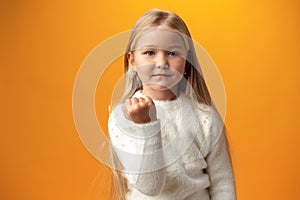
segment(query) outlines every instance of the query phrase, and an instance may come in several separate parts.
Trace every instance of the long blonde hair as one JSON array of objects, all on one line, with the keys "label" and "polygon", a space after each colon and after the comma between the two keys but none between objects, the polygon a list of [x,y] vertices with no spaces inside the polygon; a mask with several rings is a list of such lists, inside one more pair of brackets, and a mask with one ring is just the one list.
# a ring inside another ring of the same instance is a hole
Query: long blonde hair
[{"label": "long blonde hair", "polygon": [[[185,66],[185,74],[183,79],[188,81],[180,81],[178,89],[181,91],[179,92],[184,92],[187,96],[198,101],[198,102],[203,103],[210,105],[212,104],[210,95],[207,87],[202,75],[202,73],[195,51],[191,35],[185,23],[179,16],[172,12],[156,9],[152,9],[141,16],[137,21],[132,29],[131,33],[124,57],[124,72],[126,73],[125,92],[124,90],[123,100],[131,98],[134,93],[138,90],[142,89],[142,83],[138,75],[129,69],[128,54],[133,51],[134,42],[144,29],[160,26],[175,30],[188,37],[188,46],[189,47]],[[112,152],[112,161],[114,166],[113,169],[113,177],[111,189],[111,199],[116,200],[124,200],[127,192],[127,182],[118,169],[121,169],[121,164],[118,159],[114,152]],[[191,87],[187,87],[187,82],[189,83]]]},{"label": "long blonde hair", "polygon": [[[165,11],[156,9],[154,9],[147,12],[140,17],[135,24],[131,32],[131,33],[124,58],[124,71],[126,75],[125,91],[124,92],[123,99],[127,99],[131,97],[137,90],[142,89],[142,83],[138,75],[129,69],[128,54],[133,51],[134,42],[140,34],[140,32],[148,28],[160,26],[175,30],[186,36],[188,39],[188,47],[189,47],[187,56],[186,61],[184,78],[187,80],[191,87],[189,87],[186,87],[183,80],[179,85],[179,89],[183,91],[189,98],[194,98],[193,92],[196,96],[196,101],[210,105],[211,105],[211,98],[207,87],[205,82],[203,78],[202,72],[196,55],[191,35],[186,25],[182,19],[177,15],[169,11]],[[195,91],[189,91],[191,88]]]}]

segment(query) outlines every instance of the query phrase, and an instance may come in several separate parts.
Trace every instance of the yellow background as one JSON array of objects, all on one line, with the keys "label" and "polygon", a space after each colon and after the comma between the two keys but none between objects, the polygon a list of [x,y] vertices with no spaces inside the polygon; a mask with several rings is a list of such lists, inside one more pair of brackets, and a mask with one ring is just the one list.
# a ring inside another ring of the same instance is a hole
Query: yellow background
[{"label": "yellow background", "polygon": [[[110,182],[110,171],[90,155],[82,144],[76,131],[72,115],[72,90],[77,71],[84,59],[95,46],[114,34],[130,29],[137,18],[146,11],[152,8],[168,9],[178,13],[186,22],[193,36],[209,53],[219,68],[223,78],[227,94],[227,109],[226,124],[228,128],[236,180],[238,200],[251,200],[300,199],[299,181],[300,177],[300,132],[299,123],[300,81],[299,77],[300,67],[300,26],[299,1],[265,0],[242,1],[188,0],[142,1],[138,0],[92,1],[54,1],[0,1],[1,25],[0,41],[1,51],[1,87],[1,117],[0,154],[1,158],[0,173],[0,199],[7,200],[52,200],[57,199],[84,200],[107,199]],[[97,90],[97,114],[102,125],[107,120],[109,93],[101,93]],[[122,67],[118,70],[109,72],[114,81],[122,73]],[[99,83],[111,90],[108,78]]]}]

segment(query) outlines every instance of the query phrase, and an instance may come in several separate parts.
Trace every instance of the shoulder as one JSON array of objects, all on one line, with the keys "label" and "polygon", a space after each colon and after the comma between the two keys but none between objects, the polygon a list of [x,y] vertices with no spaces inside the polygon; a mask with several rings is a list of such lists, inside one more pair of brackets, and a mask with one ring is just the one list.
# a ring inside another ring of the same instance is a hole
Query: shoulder
[{"label": "shoulder", "polygon": [[199,110],[203,112],[208,112],[212,110],[210,109],[213,109],[211,106],[204,103],[201,103],[200,102],[196,103],[196,104]]},{"label": "shoulder", "polygon": [[199,120],[199,126],[201,134],[200,133],[198,139],[200,140],[199,143],[201,144],[203,151],[204,154],[208,154],[216,144],[223,133],[224,124],[223,120],[215,107],[202,103],[197,103],[197,112]]},{"label": "shoulder", "polygon": [[197,108],[197,114],[199,115],[200,119],[203,123],[206,123],[212,126],[214,125],[218,125],[223,124],[223,121],[218,111],[215,106],[208,105],[204,103],[203,103],[198,102],[194,104]]},{"label": "shoulder", "polygon": [[183,109],[187,115],[191,115],[192,113],[196,113],[197,118],[200,122],[201,126],[204,126],[208,128],[217,127],[219,127],[223,125],[223,121],[219,113],[214,105],[209,105],[190,98],[184,95],[182,95],[181,97],[180,95],[181,103]]}]

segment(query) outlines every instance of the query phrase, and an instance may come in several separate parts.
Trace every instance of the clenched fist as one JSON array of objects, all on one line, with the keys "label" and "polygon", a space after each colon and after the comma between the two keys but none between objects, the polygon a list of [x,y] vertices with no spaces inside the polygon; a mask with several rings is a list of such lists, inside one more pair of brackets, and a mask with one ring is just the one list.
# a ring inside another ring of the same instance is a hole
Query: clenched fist
[{"label": "clenched fist", "polygon": [[156,108],[154,103],[152,99],[149,97],[141,98],[143,97],[138,98],[134,97],[131,99],[126,100],[124,104],[122,105],[122,109],[125,117],[130,120],[134,122],[139,124],[146,123],[157,120],[156,112]]}]

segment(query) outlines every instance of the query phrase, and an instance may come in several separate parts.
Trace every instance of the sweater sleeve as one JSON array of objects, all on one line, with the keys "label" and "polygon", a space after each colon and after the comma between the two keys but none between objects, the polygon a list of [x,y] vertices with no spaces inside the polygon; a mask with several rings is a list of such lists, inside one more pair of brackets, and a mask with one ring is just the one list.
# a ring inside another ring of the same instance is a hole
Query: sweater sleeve
[{"label": "sweater sleeve", "polygon": [[151,196],[157,195],[162,189],[164,185],[166,176],[164,169],[159,166],[163,166],[163,154],[158,150],[162,148],[160,129],[160,120],[144,124],[137,124],[125,118],[121,109],[121,105],[118,105],[111,114],[108,122],[109,132],[112,147],[118,158],[122,166],[123,174],[129,184],[144,194]]},{"label": "sweater sleeve", "polygon": [[230,156],[229,155],[225,133],[222,132],[217,142],[210,153],[206,156],[207,166],[206,172],[209,174],[210,182],[209,193],[210,191],[211,200],[234,200],[236,199],[234,179],[232,169]]}]

